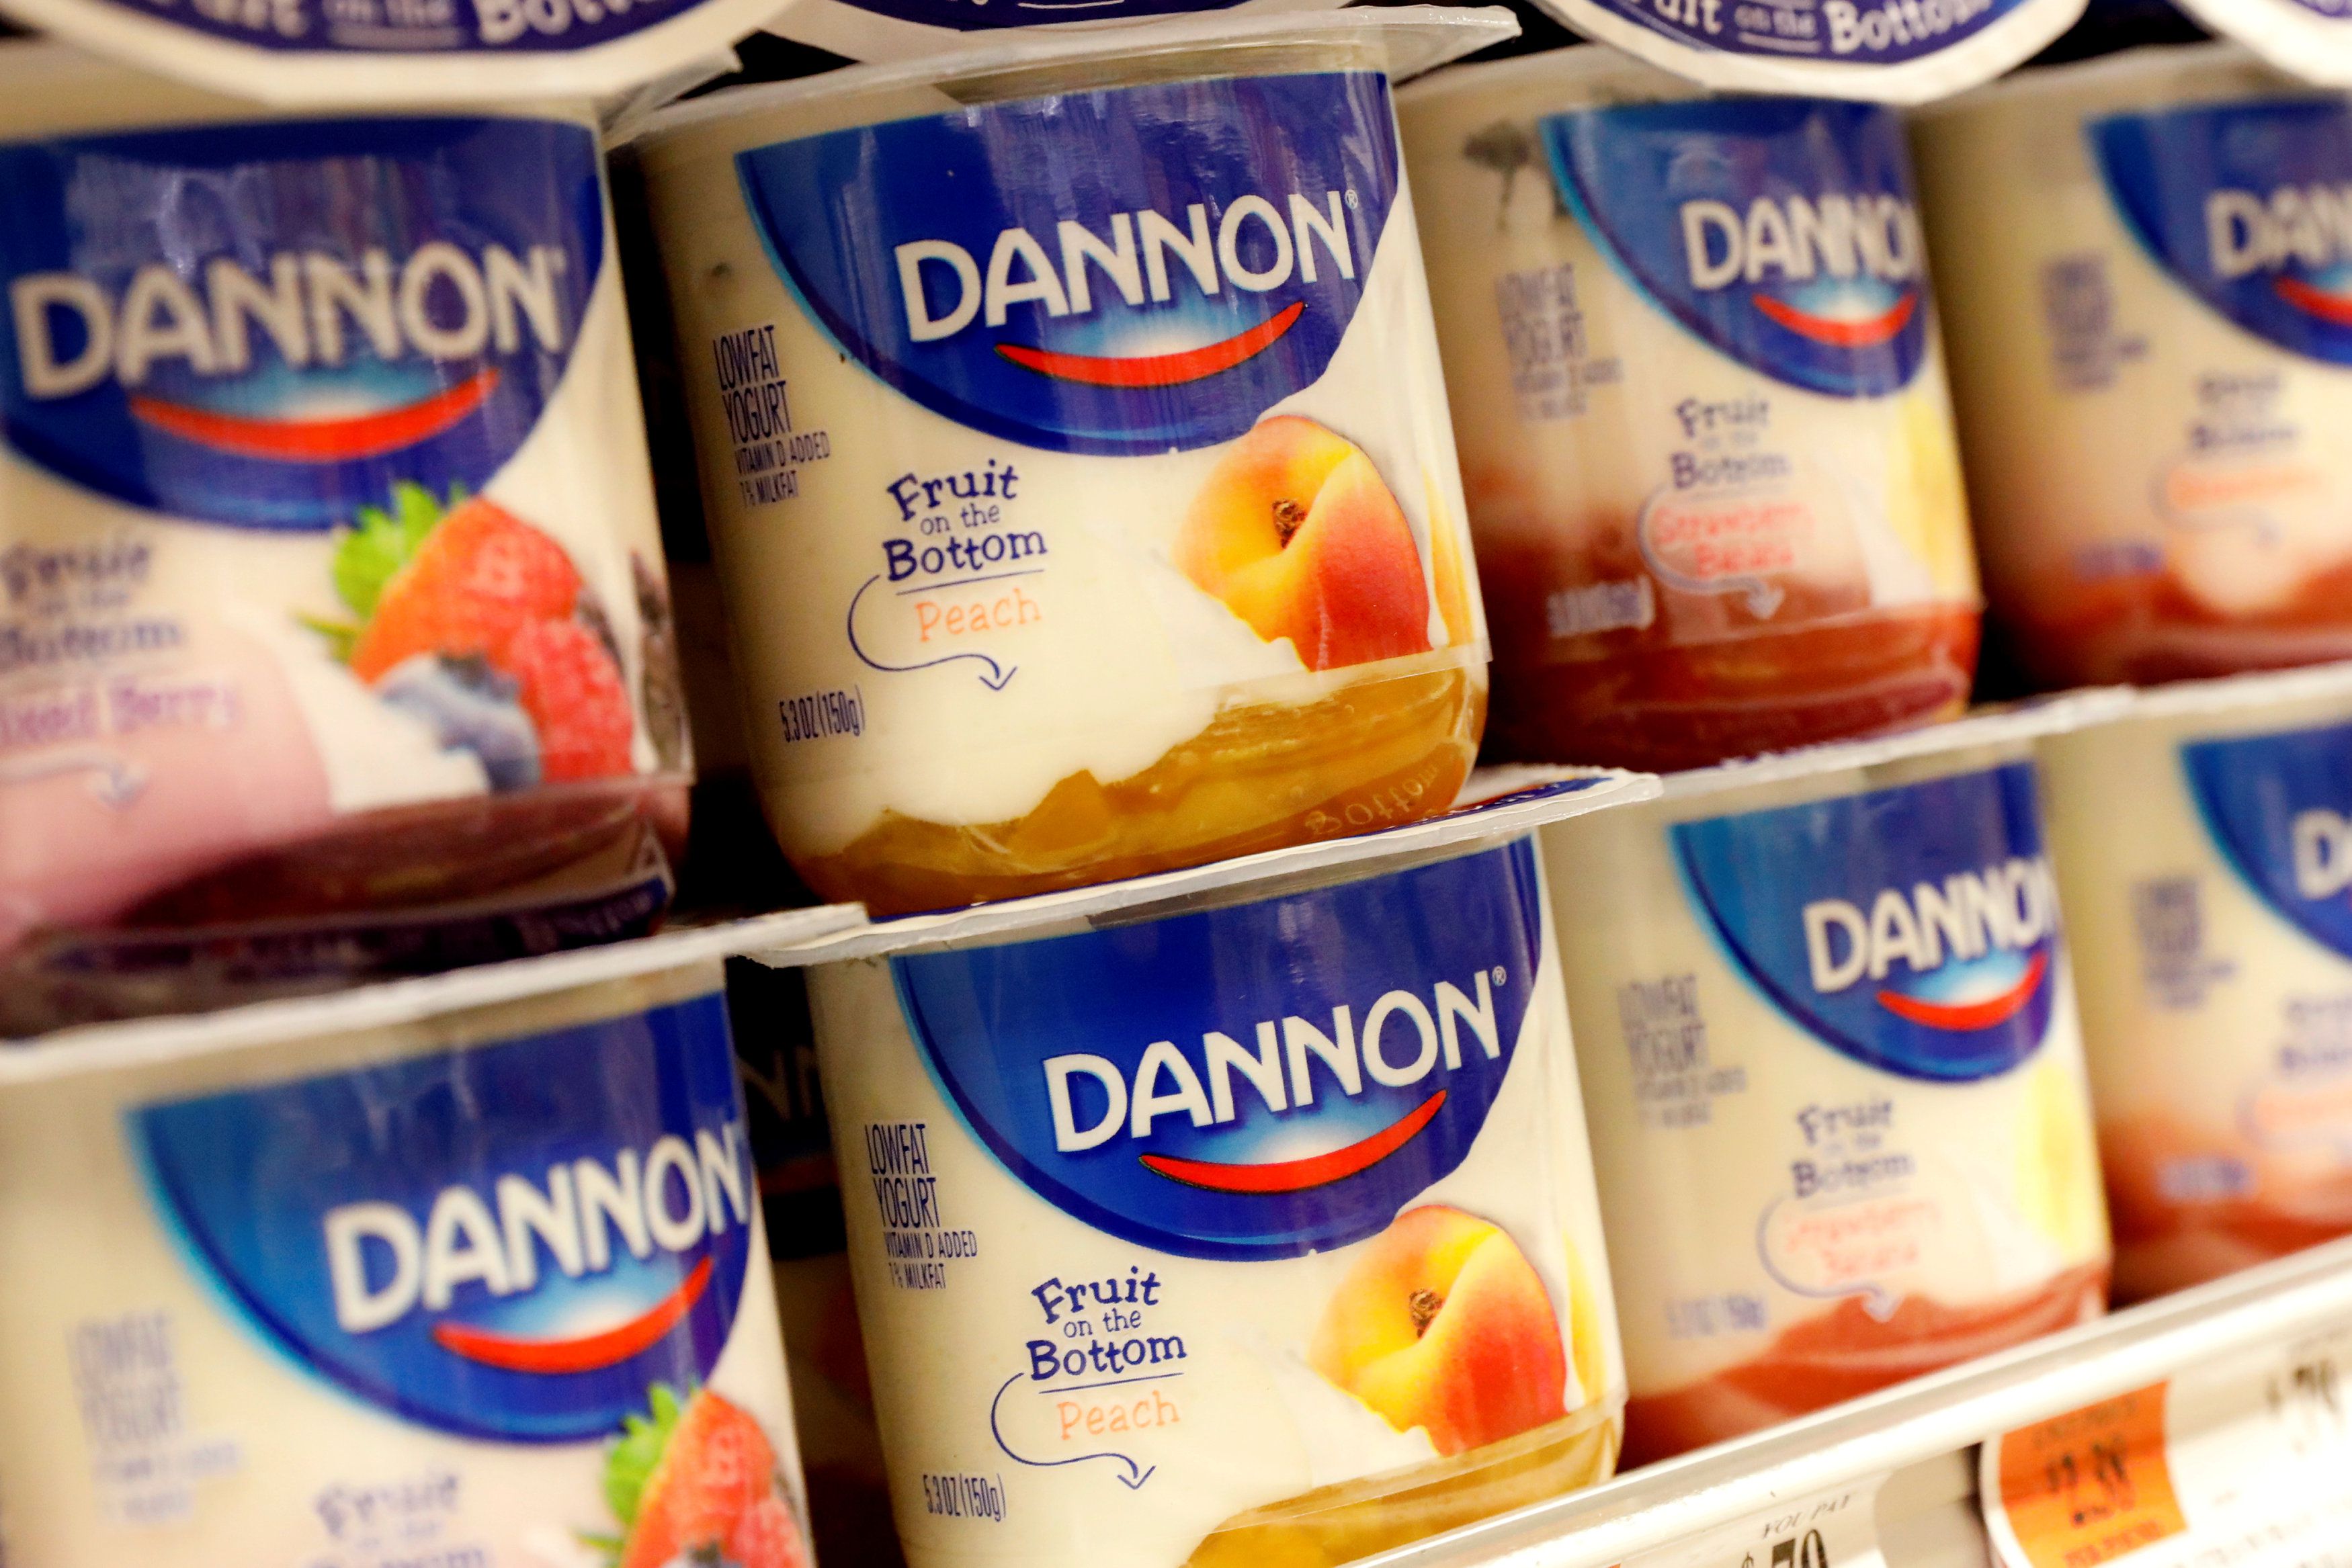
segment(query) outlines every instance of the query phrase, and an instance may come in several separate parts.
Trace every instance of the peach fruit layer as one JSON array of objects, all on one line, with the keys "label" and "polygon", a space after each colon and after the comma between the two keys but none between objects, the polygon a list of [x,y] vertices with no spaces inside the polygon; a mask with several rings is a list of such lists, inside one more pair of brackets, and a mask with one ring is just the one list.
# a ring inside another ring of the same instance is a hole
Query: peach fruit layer
[{"label": "peach fruit layer", "polygon": [[1134,776],[1105,784],[1083,770],[1061,780],[1034,810],[1017,821],[970,826],[942,824],[892,813],[835,854],[795,862],[809,884],[829,899],[862,901],[876,915],[887,915],[1039,894],[1171,870],[1311,841],[1399,825],[1437,813],[1449,807],[1475,756],[1484,717],[1485,671],[1454,667],[1360,681],[1309,704],[1236,706]]},{"label": "peach fruit layer", "polygon": [[1517,1437],[1397,1473],[1328,1487],[1230,1519],[1206,1538],[1189,1559],[1185,1568],[1328,1568],[1606,1480],[1614,1471],[1622,1432],[1619,1412],[1612,1406],[1593,1404]]}]

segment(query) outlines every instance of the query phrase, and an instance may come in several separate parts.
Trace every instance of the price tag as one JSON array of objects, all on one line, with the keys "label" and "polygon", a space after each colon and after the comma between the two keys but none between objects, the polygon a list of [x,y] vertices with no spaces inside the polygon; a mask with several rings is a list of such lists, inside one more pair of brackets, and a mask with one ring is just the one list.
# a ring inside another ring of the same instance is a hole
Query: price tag
[{"label": "price tag", "polygon": [[2352,1568],[2352,1410],[2344,1379],[2352,1364],[2352,1329],[2291,1346],[2223,1358],[2156,1385],[2013,1431],[1984,1445],[1979,1486],[1988,1528],[2004,1568]]},{"label": "price tag", "polygon": [[1877,1540],[1876,1499],[1886,1477],[1880,1476],[1828,1491],[1789,1500],[1762,1514],[1627,1560],[1618,1568],[1886,1568]]},{"label": "price tag", "polygon": [[1983,1496],[1997,1502],[2017,1551],[2002,1554],[2012,1568],[2097,1568],[2188,1531],[2188,1526],[2172,1485],[2166,1443],[2167,1385],[2158,1385],[2071,1412],[2010,1434],[1989,1447]]}]

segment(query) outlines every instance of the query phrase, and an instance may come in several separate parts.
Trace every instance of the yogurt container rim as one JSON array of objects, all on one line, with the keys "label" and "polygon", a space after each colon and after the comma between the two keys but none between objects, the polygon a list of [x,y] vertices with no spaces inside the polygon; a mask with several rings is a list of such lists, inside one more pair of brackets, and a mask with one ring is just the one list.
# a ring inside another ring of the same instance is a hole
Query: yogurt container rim
[{"label": "yogurt container rim", "polygon": [[0,1091],[82,1074],[140,1067],[407,1024],[440,1016],[621,979],[635,978],[737,955],[752,946],[796,942],[861,921],[857,905],[833,904],[797,909],[594,946],[313,995],[263,1001],[211,1012],[75,1027],[26,1040],[0,1040]]},{"label": "yogurt container rim", "polygon": [[[886,61],[969,47],[976,31],[961,31],[949,26],[887,15],[856,0],[794,0],[761,30],[860,62]],[[1037,37],[1044,28],[1061,32],[1136,26],[1157,18],[1114,14],[1108,16],[1022,24],[1022,30]],[[1339,7],[1348,0],[1239,0],[1255,10],[1315,10]]]},{"label": "yogurt container rim", "polygon": [[670,107],[651,117],[633,140],[639,149],[651,149],[670,137],[733,118],[865,95],[877,96],[1014,68],[1077,61],[1150,57],[1212,46],[1258,45],[1370,38],[1383,43],[1391,81],[1400,81],[1517,35],[1519,25],[1506,8],[1415,5],[1322,12],[1209,13],[1040,37],[1014,37],[1002,42],[894,62],[854,65],[793,80],[732,88]]},{"label": "yogurt container rim", "polygon": [[1601,810],[1654,799],[1661,789],[1656,776],[1612,769],[1517,766],[1477,770],[1448,812],[1396,828],[1271,850],[1223,861],[1088,887],[885,920],[747,951],[744,956],[773,967],[796,967],[911,952],[1002,945],[1183,912],[1206,897],[1265,883],[1265,890],[1246,896],[1279,896],[1299,879],[1337,872],[1364,876],[1524,835],[1542,826]]},{"label": "yogurt container rim", "polygon": [[1564,89],[1595,90],[1606,85],[1654,83],[1680,99],[1717,96],[1703,85],[1607,44],[1580,38],[1548,49],[1496,60],[1452,65],[1424,76],[1397,91],[1399,110],[1419,103],[1441,99],[1459,91],[1551,81]]},{"label": "yogurt container rim", "polygon": [[272,50],[204,35],[167,19],[95,0],[0,0],[0,17],[130,68],[252,102],[257,109],[352,113],[439,107],[482,107],[565,98],[629,100],[649,86],[673,96],[709,76],[678,81],[772,18],[794,0],[699,0],[688,10],[623,37],[580,49],[478,56],[415,51]]},{"label": "yogurt container rim", "polygon": [[2224,676],[2169,683],[2161,686],[2129,688],[2129,699],[2122,711],[2092,720],[2086,727],[2146,720],[2160,720],[2238,712],[2338,695],[2352,698],[2352,661],[2297,668],[2248,672]]},{"label": "yogurt container rim", "polygon": [[1915,121],[1927,121],[1960,115],[1995,104],[2083,89],[2084,85],[2146,76],[2201,73],[2230,68],[2255,67],[2276,78],[2283,89],[2326,90],[2280,70],[2242,42],[2228,38],[2216,38],[2191,44],[2143,44],[2113,54],[2063,64],[2031,67],[1947,99],[1915,107],[1909,113]]},{"label": "yogurt container rim", "polygon": [[2132,687],[2093,687],[2009,706],[1984,709],[1964,716],[1886,736],[1832,742],[1665,775],[1661,779],[1661,799],[1676,802],[1970,748],[2019,744],[2083,728],[2124,714],[2133,702]]}]

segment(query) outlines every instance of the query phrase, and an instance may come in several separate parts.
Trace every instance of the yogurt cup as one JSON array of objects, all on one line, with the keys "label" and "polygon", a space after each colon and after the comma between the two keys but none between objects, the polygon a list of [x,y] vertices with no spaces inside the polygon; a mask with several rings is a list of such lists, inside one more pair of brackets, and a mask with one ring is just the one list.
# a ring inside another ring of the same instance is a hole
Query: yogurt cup
[{"label": "yogurt cup", "polygon": [[2137,50],[2083,66],[2038,71],[1919,118],[1915,135],[1937,284],[1955,319],[2000,325],[1955,339],[1952,377],[1991,608],[2026,673],[2048,685],[2210,675],[2352,655],[2352,453],[2339,437],[2352,413],[2352,300],[2337,275],[2352,239],[2324,215],[2352,172],[2352,105],[2294,85],[2232,45]]},{"label": "yogurt cup", "polygon": [[1710,88],[1760,93],[1792,93],[1892,103],[1918,103],[1977,86],[2026,59],[2065,32],[2084,11],[2084,0],[1538,0],[1539,6],[1575,31]]},{"label": "yogurt cup", "polygon": [[1445,71],[1402,95],[1407,162],[1423,189],[1423,232],[1496,652],[1491,747],[1507,756],[1672,769],[1951,716],[1966,702],[1978,645],[1977,589],[1939,343],[1901,128],[1889,110],[1812,99],[1717,99],[1608,49],[1584,47]]},{"label": "yogurt cup", "polygon": [[340,110],[537,100],[555,97],[598,97],[626,116],[642,105],[633,100],[646,89],[671,96],[732,68],[731,46],[792,0],[256,0],[250,4],[152,5],[147,0],[0,0],[0,17],[195,87],[279,106]]},{"label": "yogurt cup", "polygon": [[509,986],[498,1000],[472,977],[152,1026],[78,1033],[55,1045],[0,1055],[0,1279],[9,1282],[0,1362],[0,1503],[12,1562],[210,1568],[226,1562],[497,1563],[522,1568],[649,1568],[716,1552],[745,1568],[806,1568],[805,1510],[755,1179],[715,960],[651,968],[641,953],[589,984]]},{"label": "yogurt cup", "polygon": [[[1090,908],[1083,893],[992,908],[984,919],[890,922],[803,949],[833,1146],[845,1155],[848,1249],[902,1542],[913,1568],[1037,1561],[1078,1543],[1106,1568],[1341,1562],[1607,1478],[1614,1465],[1622,1385],[1601,1233],[1539,863],[1522,814],[1406,828],[1368,859],[1310,851]],[[1539,803],[1552,816],[1605,796]]]},{"label": "yogurt cup", "polygon": [[2031,736],[2098,710],[2079,705],[1674,777],[1663,800],[1546,831],[1544,858],[1556,887],[1609,887],[1608,900],[1555,902],[1630,1371],[1626,1462],[1638,1463],[1706,1445],[2099,1315],[2105,1306],[2109,1250],[2072,981],[2037,797]]},{"label": "yogurt cup", "polygon": [[2078,956],[2083,1019],[2116,1236],[2117,1295],[2145,1299],[2352,1231],[2352,916],[2347,916],[2347,817],[2352,817],[2352,674],[2335,669],[2190,684],[2141,695],[2124,717],[2042,743],[2053,849]]},{"label": "yogurt cup", "polygon": [[1486,640],[1420,257],[1389,104],[1390,79],[1509,34],[1501,14],[1411,7],[1379,15],[1212,17],[967,51],[949,62],[841,71],[810,81],[715,94],[658,120],[638,147],[666,257],[752,754],[771,823],[794,865],[817,890],[891,914],[1073,886],[1414,820],[1449,805],[1475,754],[1484,713]]},{"label": "yogurt cup", "polygon": [[254,988],[426,968],[643,932],[661,915],[670,886],[659,839],[682,836],[688,749],[665,578],[593,116],[583,104],[370,118],[292,119],[147,78],[50,44],[0,43],[0,1033],[220,1000]]}]

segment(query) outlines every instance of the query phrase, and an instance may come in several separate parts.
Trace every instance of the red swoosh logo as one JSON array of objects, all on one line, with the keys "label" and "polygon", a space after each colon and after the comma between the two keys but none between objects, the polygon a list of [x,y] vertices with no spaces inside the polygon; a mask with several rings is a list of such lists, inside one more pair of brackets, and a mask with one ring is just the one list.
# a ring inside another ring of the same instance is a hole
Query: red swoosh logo
[{"label": "red swoosh logo", "polygon": [[2336,325],[2352,327],[2352,298],[2323,290],[2302,279],[2283,276],[2273,281],[2273,290],[2290,305]]},{"label": "red swoosh logo", "polygon": [[431,1337],[443,1348],[462,1358],[501,1370],[544,1375],[570,1374],[598,1370],[623,1363],[654,1345],[690,1312],[709,1286],[713,1268],[712,1259],[700,1260],[678,1288],[639,1317],[594,1334],[562,1340],[524,1339],[451,1322],[434,1326]]},{"label": "red swoosh logo", "polygon": [[1940,1004],[1881,988],[1876,994],[1878,1003],[1891,1012],[1916,1024],[1949,1030],[1979,1030],[2008,1020],[2023,1008],[2042,981],[2048,968],[2047,952],[2035,952],[2021,979],[2008,990],[1977,1001],[1961,1004]]},{"label": "red swoosh logo", "polygon": [[178,437],[235,455],[283,461],[333,462],[382,456],[445,432],[473,413],[497,386],[499,371],[488,367],[469,378],[410,404],[371,414],[334,418],[278,420],[226,414],[147,397],[131,396],[130,411],[143,423]]},{"label": "red swoosh logo", "polygon": [[1759,292],[1750,297],[1757,308],[1769,319],[1805,338],[1826,346],[1848,348],[1872,347],[1890,341],[1908,324],[1917,308],[1918,296],[1916,290],[1906,293],[1896,303],[1880,315],[1858,319],[1830,319],[1801,311],[1781,300]]},{"label": "red swoosh logo", "polygon": [[1392,1124],[1358,1142],[1320,1155],[1290,1161],[1253,1164],[1226,1164],[1154,1155],[1139,1155],[1142,1164],[1155,1172],[1184,1184],[1222,1192],[1253,1195],[1286,1194],[1328,1185],[1358,1174],[1402,1147],[1433,1118],[1446,1099],[1447,1091],[1439,1090]]},{"label": "red swoosh logo", "polygon": [[1305,311],[1305,301],[1297,301],[1266,320],[1231,338],[1201,348],[1160,355],[1129,357],[1079,355],[1056,352],[1023,345],[999,343],[996,350],[1013,363],[1051,377],[1100,387],[1130,388],[1174,385],[1197,381],[1234,367],[1264,350],[1286,334]]}]

